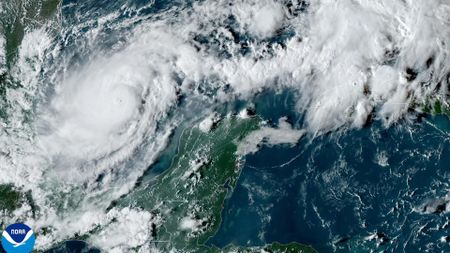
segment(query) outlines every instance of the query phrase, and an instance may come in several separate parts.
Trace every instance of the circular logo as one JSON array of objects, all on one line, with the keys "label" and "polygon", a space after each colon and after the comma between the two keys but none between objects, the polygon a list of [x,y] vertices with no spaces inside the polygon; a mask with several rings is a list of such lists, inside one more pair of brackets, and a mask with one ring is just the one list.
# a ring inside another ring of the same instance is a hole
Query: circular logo
[{"label": "circular logo", "polygon": [[2,240],[1,242],[4,250],[8,253],[30,253],[33,249],[35,242],[35,236],[31,228],[26,225],[22,223],[17,223],[9,226],[3,231],[2,236]]}]

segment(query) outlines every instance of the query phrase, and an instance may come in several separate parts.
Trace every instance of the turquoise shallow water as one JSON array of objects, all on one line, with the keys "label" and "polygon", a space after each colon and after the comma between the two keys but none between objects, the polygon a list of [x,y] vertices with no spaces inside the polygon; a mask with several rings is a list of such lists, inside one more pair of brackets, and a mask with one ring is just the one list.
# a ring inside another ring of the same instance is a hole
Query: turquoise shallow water
[{"label": "turquoise shallow water", "polygon": [[[312,245],[320,252],[449,252],[449,244],[440,241],[450,233],[447,228],[449,217],[445,210],[448,204],[445,198],[449,190],[448,182],[450,159],[450,121],[444,116],[427,116],[416,122],[398,124],[387,129],[378,122],[359,130],[349,130],[321,136],[314,139],[305,138],[296,147],[263,147],[258,153],[248,156],[237,187],[225,206],[221,230],[209,242],[222,247],[230,243],[241,245],[258,245],[275,241],[285,243],[295,241]],[[256,107],[258,113],[274,121],[278,117],[289,115],[292,122],[301,122],[301,117],[292,112],[292,103],[289,93],[277,95],[261,95]]]},{"label": "turquoise shallow water", "polygon": [[[450,188],[448,184],[450,157],[450,121],[445,116],[426,116],[415,122],[398,124],[387,129],[377,121],[362,129],[340,131],[315,138],[305,137],[294,147],[283,146],[263,147],[258,153],[248,156],[236,189],[226,202],[223,212],[223,220],[219,231],[208,243],[223,247],[229,244],[244,245],[261,245],[272,242],[298,242],[312,245],[320,252],[404,252],[447,252],[450,247],[439,240],[448,235],[447,224],[449,216],[441,207],[448,205],[445,198]],[[302,115],[294,111],[295,95],[289,91],[278,93],[269,91],[259,95],[255,100],[256,112],[270,122],[276,122],[279,117],[288,116],[290,122],[299,127],[303,124]],[[176,149],[176,141],[179,135],[175,133],[171,143],[155,165],[151,166],[139,184],[147,184],[168,167]],[[89,248],[81,242],[71,242],[49,252],[80,252]],[[241,109],[248,103],[241,101],[225,107],[224,111]],[[432,211],[424,211],[427,206]]]},{"label": "turquoise shallow water", "polygon": [[[264,147],[256,154],[247,156],[245,165],[237,186],[224,208],[222,224],[217,234],[210,240],[210,244],[224,246],[229,244],[244,245],[261,245],[275,241],[285,243],[294,241],[313,245],[319,252],[368,252],[372,250],[388,252],[427,252],[447,252],[450,248],[439,240],[448,235],[447,225],[448,215],[440,207],[429,204],[436,200],[448,205],[442,198],[448,194],[448,166],[450,162],[450,145],[449,141],[450,123],[446,117],[440,116],[433,117],[429,116],[419,122],[397,126],[386,129],[376,122],[366,128],[325,135],[314,139],[306,137],[295,147],[280,146],[274,147]],[[263,94],[257,99],[256,110],[267,119],[273,121],[282,116],[289,115],[291,121],[301,125],[301,118],[292,110],[293,98],[292,93],[286,92],[279,95],[271,93]],[[174,146],[170,145],[164,156],[152,167],[144,178],[142,183],[148,183],[150,179],[162,172],[168,165]],[[73,241],[47,252],[97,252],[84,243]],[[376,155],[381,153],[388,159],[382,163]],[[432,212],[424,212],[424,207],[431,207]]]},{"label": "turquoise shallow water", "polygon": [[[445,209],[450,209],[447,196],[449,189],[450,146],[449,141],[450,123],[447,117],[427,115],[413,122],[401,122],[386,129],[378,120],[361,129],[341,130],[314,138],[307,136],[296,146],[263,147],[257,154],[246,156],[246,162],[237,187],[225,205],[221,227],[209,243],[220,246],[231,244],[242,245],[261,245],[275,241],[284,243],[295,242],[310,244],[321,252],[449,252],[448,236],[449,216]],[[48,59],[49,63],[57,65],[61,61],[69,60],[69,66],[86,63],[97,51],[105,52],[124,41],[133,27],[138,26],[141,21],[127,26],[113,26],[129,18],[161,12],[175,6],[189,5],[189,1],[156,1],[149,6],[147,1],[136,0],[106,1],[78,1],[71,0],[63,2],[61,13],[63,17],[62,26],[68,28],[89,22],[116,10],[125,4],[136,7],[142,7],[139,12],[125,11],[101,31],[95,41],[96,47],[87,49],[83,32],[87,33],[99,26],[95,21],[77,34],[68,33],[60,35],[61,54],[69,57],[58,59]],[[257,114],[272,123],[285,115],[296,128],[302,128],[305,115],[296,112],[296,95],[289,91],[280,92],[266,91],[256,97],[255,106]],[[174,135],[168,148],[158,160],[136,184],[148,184],[169,166],[176,149],[176,143],[179,133],[179,129]],[[81,241],[70,241],[48,252],[98,252]],[[181,98],[180,107],[173,110],[170,117],[184,116],[187,120],[195,117],[200,108],[186,108]],[[249,101],[240,101],[216,110],[224,112],[238,111],[247,105]],[[272,38],[267,43],[281,43],[292,34],[288,29],[280,32],[280,36]],[[214,47],[213,38],[194,38],[199,43]],[[237,42],[249,39],[248,35],[235,33],[234,38]],[[245,55],[249,49],[242,44],[241,54]],[[235,32],[233,28],[235,20],[230,18],[230,31]],[[228,53],[220,51],[219,55],[229,57]],[[190,127],[188,120],[183,127]]]}]

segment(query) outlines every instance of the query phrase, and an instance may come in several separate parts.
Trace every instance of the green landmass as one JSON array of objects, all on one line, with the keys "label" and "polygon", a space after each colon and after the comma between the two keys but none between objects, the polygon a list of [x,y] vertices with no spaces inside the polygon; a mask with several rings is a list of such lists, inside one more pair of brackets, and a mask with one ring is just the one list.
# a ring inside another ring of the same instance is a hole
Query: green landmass
[{"label": "green landmass", "polygon": [[439,100],[432,100],[434,101],[429,101],[425,104],[424,109],[423,109],[425,113],[436,115],[447,115],[450,119],[450,106],[444,103],[443,103]]},{"label": "green landmass", "polygon": [[16,61],[19,49],[26,31],[32,29],[39,27],[48,21],[54,18],[61,0],[7,0],[5,1],[0,1],[0,25],[0,35],[5,41],[4,53],[5,57],[4,62],[0,62],[0,119],[7,120],[7,108],[9,105],[5,99],[7,90],[10,89],[14,89],[21,86],[21,84],[14,81],[10,76],[9,70],[13,67]]},{"label": "green landmass", "polygon": [[0,197],[1,195],[0,202],[0,210],[5,211],[9,211],[9,212],[13,211],[19,207],[21,203],[23,198],[23,194],[19,191],[15,189],[12,185],[6,184],[8,185],[0,185]]},{"label": "green landmass", "polygon": [[296,243],[284,244],[275,243],[260,247],[242,247],[231,245],[222,249],[205,245],[207,240],[218,231],[221,221],[221,216],[225,200],[232,192],[235,187],[241,171],[240,158],[236,156],[237,143],[252,131],[258,129],[260,120],[256,117],[248,119],[239,119],[235,117],[230,117],[221,121],[214,130],[208,133],[203,132],[196,127],[185,130],[180,138],[178,151],[170,167],[159,177],[155,183],[141,187],[125,198],[119,205],[124,206],[131,206],[144,209],[162,217],[163,222],[161,226],[154,231],[154,245],[163,252],[168,252],[173,249],[180,250],[184,252],[265,252],[297,252],[310,253],[317,252],[311,247]]},{"label": "green landmass", "polygon": [[25,33],[26,29],[39,27],[46,21],[52,18],[57,10],[60,0],[8,0],[1,4],[5,12],[5,15],[0,15],[0,31],[6,41],[5,49],[6,61],[7,68],[11,67],[17,54],[20,45]]},{"label": "green landmass", "polygon": [[30,206],[33,213],[35,212],[37,207],[34,204],[33,197],[32,199],[31,191],[23,191],[22,189],[18,188],[11,184],[2,184],[0,187],[0,212],[4,215],[12,215],[12,212],[26,204]]}]

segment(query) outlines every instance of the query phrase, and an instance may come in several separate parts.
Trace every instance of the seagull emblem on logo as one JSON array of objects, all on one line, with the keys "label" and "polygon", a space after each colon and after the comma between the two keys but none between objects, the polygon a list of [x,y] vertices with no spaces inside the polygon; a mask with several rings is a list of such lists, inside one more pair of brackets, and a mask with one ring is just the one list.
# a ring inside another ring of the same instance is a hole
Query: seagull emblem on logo
[{"label": "seagull emblem on logo", "polygon": [[3,231],[2,235],[7,241],[13,245],[15,246],[13,247],[18,247],[25,244],[29,238],[33,235],[33,231],[31,230],[29,231],[28,231],[26,235],[22,241],[21,242],[17,242],[6,232],[8,231]]}]

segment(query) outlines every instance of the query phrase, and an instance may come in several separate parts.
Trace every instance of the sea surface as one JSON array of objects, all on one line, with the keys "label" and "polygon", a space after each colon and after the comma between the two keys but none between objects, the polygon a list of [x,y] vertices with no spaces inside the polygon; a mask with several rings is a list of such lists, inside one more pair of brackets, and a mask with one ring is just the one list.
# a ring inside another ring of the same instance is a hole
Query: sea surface
[{"label": "sea surface", "polygon": [[[261,145],[258,152],[246,155],[237,185],[224,203],[221,226],[207,244],[222,247],[229,245],[256,246],[275,242],[286,243],[296,242],[311,245],[320,253],[342,253],[383,252],[389,253],[450,252],[450,121],[443,106],[448,99],[449,75],[449,4],[439,0],[424,3],[398,0],[379,5],[373,2],[344,0],[338,2],[289,0],[240,1],[124,0],[63,0],[51,17],[10,16],[13,22],[25,22],[12,29],[16,23],[2,24],[0,42],[0,154],[1,184],[12,185],[29,195],[20,210],[0,220],[2,224],[17,220],[29,221],[37,226],[39,247],[53,253],[77,252],[122,251],[127,252],[153,245],[151,230],[159,225],[150,210],[115,205],[121,200],[154,183],[170,166],[183,130],[198,127],[198,122],[214,112],[224,117],[246,109],[275,128],[283,116],[295,129],[307,132],[297,144]],[[103,240],[104,234],[121,235],[126,227],[136,228],[129,237],[143,239],[135,240],[118,236],[118,240]],[[148,223],[138,218],[147,217]]]},{"label": "sea surface", "polygon": [[[420,120],[398,124],[388,128],[375,121],[361,129],[340,131],[313,138],[305,137],[294,147],[287,146],[263,147],[256,154],[248,155],[237,186],[224,208],[222,225],[218,233],[209,242],[221,247],[231,243],[239,245],[260,245],[269,242],[288,242],[295,241],[312,245],[320,252],[448,252],[450,248],[447,242],[449,218],[448,209],[450,150],[450,122],[448,117],[424,115]],[[280,117],[289,115],[291,122],[299,122],[302,118],[291,108],[294,104],[288,91],[274,96],[262,94],[255,106],[257,113],[274,122]]]}]

